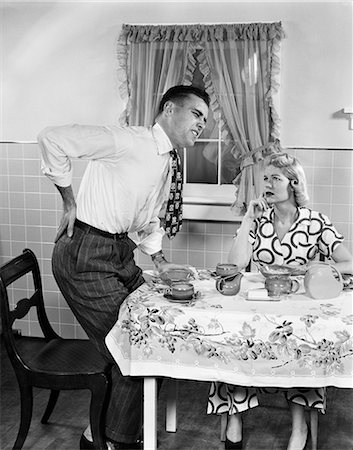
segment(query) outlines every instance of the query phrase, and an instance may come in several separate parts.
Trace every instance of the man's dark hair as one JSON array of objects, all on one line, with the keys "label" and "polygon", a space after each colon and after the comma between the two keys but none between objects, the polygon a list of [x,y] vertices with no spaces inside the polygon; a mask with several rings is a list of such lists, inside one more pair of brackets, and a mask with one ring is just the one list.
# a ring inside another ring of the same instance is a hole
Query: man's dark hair
[{"label": "man's dark hair", "polygon": [[209,96],[206,91],[195,86],[185,85],[179,85],[169,88],[161,99],[157,115],[159,115],[163,110],[164,106],[166,102],[171,101],[178,103],[181,103],[191,95],[195,95],[202,99],[207,105],[209,108],[210,100]]}]

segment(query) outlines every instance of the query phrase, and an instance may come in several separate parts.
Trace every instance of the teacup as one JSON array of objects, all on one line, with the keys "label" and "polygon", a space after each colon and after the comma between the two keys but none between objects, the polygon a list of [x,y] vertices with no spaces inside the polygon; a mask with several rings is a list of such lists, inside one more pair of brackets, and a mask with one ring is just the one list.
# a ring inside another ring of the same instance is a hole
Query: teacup
[{"label": "teacup", "polygon": [[174,299],[180,300],[184,300],[189,299],[194,295],[194,287],[191,283],[183,282],[173,282],[169,287],[165,289],[164,293],[168,295]]},{"label": "teacup", "polygon": [[288,295],[297,292],[300,286],[299,280],[293,279],[285,275],[273,276],[268,276],[265,280],[265,288],[267,289],[269,297],[278,297],[282,295]]},{"label": "teacup", "polygon": [[216,272],[217,276],[226,277],[234,275],[238,273],[239,272],[238,267],[237,265],[230,263],[218,263],[216,267]]}]

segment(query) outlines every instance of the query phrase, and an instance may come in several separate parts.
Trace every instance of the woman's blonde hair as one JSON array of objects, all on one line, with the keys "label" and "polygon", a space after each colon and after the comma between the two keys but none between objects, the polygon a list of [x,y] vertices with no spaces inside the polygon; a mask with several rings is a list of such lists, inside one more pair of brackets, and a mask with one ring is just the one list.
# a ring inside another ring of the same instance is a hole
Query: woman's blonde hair
[{"label": "woman's blonde hair", "polygon": [[295,199],[297,206],[304,206],[308,203],[309,199],[307,188],[307,183],[305,173],[302,166],[296,158],[286,153],[278,153],[268,157],[266,160],[266,165],[271,165],[281,170],[284,176],[285,176],[291,181],[291,185],[293,189]]}]

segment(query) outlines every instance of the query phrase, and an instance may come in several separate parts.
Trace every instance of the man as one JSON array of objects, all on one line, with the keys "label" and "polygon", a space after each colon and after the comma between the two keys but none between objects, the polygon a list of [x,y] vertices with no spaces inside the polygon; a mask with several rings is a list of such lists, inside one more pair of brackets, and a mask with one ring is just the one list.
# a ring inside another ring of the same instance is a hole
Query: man
[{"label": "man", "polygon": [[[56,185],[63,199],[63,214],[56,238],[52,261],[53,272],[58,285],[71,309],[88,336],[107,360],[114,363],[104,341],[105,337],[117,320],[120,306],[126,297],[143,283],[142,270],[135,264],[133,252],[137,245],[145,253],[151,255],[157,270],[163,271],[173,266],[163,258],[162,239],[165,232],[161,227],[158,215],[169,194],[171,150],[192,146],[203,130],[208,116],[209,97],[203,90],[190,86],[176,86],[169,89],[164,95],[153,127],[113,127],[73,125],[47,128],[39,135],[38,139],[42,154],[42,171]],[[142,380],[123,376],[115,363],[112,369],[112,390],[106,417],[106,437],[110,448],[142,448],[139,439],[141,428],[142,404]],[[75,157],[89,160],[76,200],[71,187],[72,173],[70,159]],[[80,448],[93,448],[87,429],[80,442]]]}]

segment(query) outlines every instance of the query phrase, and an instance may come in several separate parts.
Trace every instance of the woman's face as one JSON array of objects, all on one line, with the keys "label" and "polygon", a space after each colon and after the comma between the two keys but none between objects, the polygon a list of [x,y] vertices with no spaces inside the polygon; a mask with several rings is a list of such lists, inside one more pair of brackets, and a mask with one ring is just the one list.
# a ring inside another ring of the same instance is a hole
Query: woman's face
[{"label": "woman's face", "polygon": [[288,201],[292,198],[294,201],[294,196],[293,191],[291,187],[290,181],[282,172],[282,170],[271,165],[270,165],[265,168],[264,177],[264,194],[266,201],[270,204],[278,203]]}]

